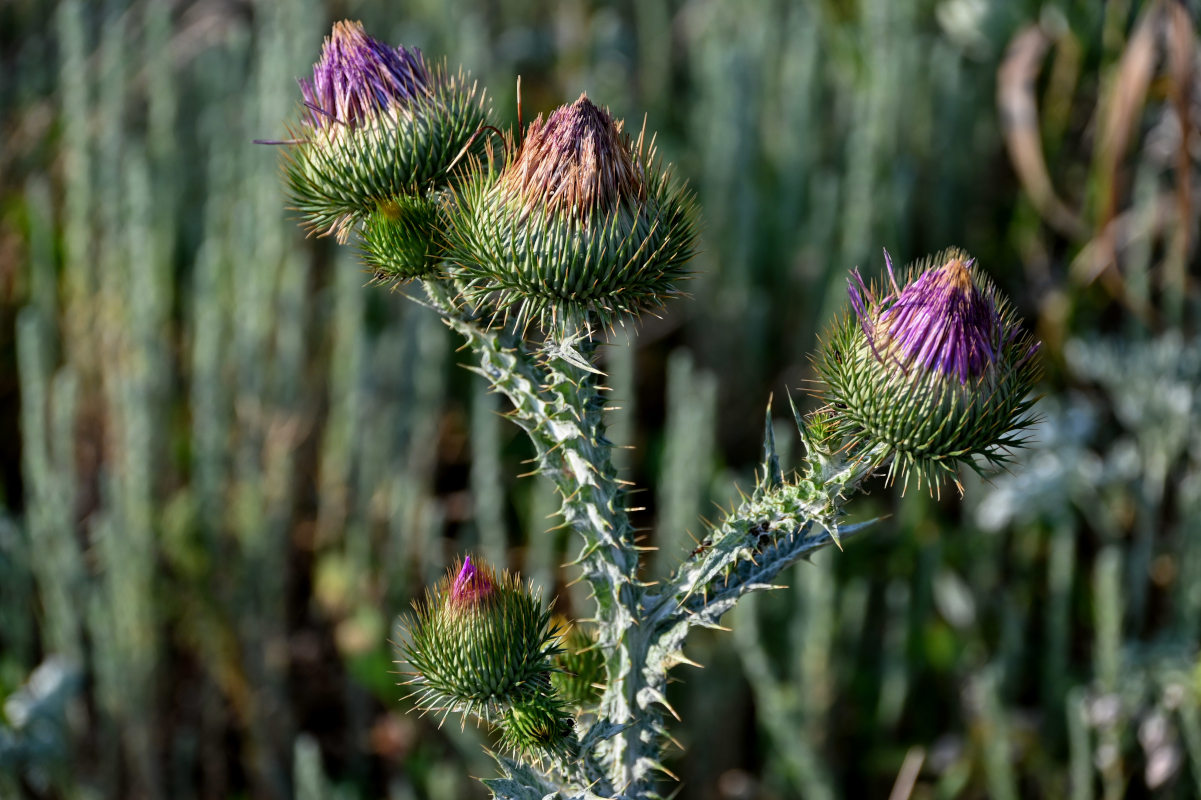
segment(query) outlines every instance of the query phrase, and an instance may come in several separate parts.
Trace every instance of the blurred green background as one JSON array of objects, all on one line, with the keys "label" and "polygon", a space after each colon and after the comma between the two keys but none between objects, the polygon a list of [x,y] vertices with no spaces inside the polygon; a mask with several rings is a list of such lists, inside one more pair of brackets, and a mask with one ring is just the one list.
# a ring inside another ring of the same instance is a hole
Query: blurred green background
[{"label": "blurred green background", "polygon": [[855,516],[891,515],[866,535],[789,572],[791,588],[754,599],[726,618],[734,632],[696,637],[688,653],[706,667],[677,675],[671,768],[684,780],[680,799],[1201,797],[1201,367],[1197,246],[1201,180],[1201,87],[1196,3],[1077,0],[648,0],[338,1],[7,0],[0,12],[0,798],[476,798],[485,794],[471,776],[492,775],[483,731],[442,728],[404,712],[388,642],[395,617],[465,548],[523,571],[575,617],[590,609],[563,563],[569,545],[547,517],[557,505],[547,486],[518,474],[530,452],[437,320],[398,293],[369,286],[350,249],[303,237],[285,208],[276,150],[251,140],[283,137],[298,113],[297,79],[309,70],[334,19],[361,19],[373,35],[467,67],[487,88],[500,124],[515,123],[518,74],[526,120],[586,91],[635,128],[645,124],[701,200],[705,236],[688,299],[618,335],[605,353],[621,467],[644,491],[649,575],[669,568],[740,485],[751,485],[766,400],[774,392],[786,442],[785,391],[807,403],[808,351],[843,302],[848,269],[879,274],[884,246],[902,263],[954,244],[977,256],[1046,344],[1041,421],[1012,471],[935,499],[878,485],[853,505]]}]

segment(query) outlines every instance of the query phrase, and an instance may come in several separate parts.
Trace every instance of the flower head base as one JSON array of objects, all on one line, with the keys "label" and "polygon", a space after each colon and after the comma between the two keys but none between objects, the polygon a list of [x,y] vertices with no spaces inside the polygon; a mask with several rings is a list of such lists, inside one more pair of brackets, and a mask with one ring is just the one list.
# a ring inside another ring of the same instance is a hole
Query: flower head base
[{"label": "flower head base", "polygon": [[324,128],[339,124],[354,128],[366,123],[383,111],[404,108],[417,98],[428,95],[431,80],[419,50],[409,50],[401,46],[394,49],[367,35],[361,23],[343,21],[335,23],[331,36],[326,38],[321,57],[315,66],[312,80],[301,79],[299,83],[308,111],[307,124],[313,128]]},{"label": "flower head base", "polygon": [[1005,462],[1004,448],[1022,444],[1018,432],[1028,424],[1029,394],[1037,375],[1036,342],[1022,331],[1010,307],[964,252],[952,248],[912,268],[906,285],[898,285],[889,256],[885,253],[889,284],[884,290],[868,286],[856,271],[848,288],[854,313],[843,320],[825,341],[816,364],[826,386],[824,393],[841,433],[863,450],[872,450],[874,457],[890,461],[890,478],[901,476],[905,485],[912,476],[934,490],[963,463],[975,468],[975,456],[993,462]]},{"label": "flower head base", "polygon": [[[453,712],[501,725],[506,746],[535,756],[567,754],[575,746],[567,709],[551,685],[552,661],[560,652],[558,631],[551,623],[551,610],[542,608],[539,596],[517,577],[468,558],[453,566],[423,602],[414,604],[414,614],[401,622],[400,657],[411,667],[414,704],[426,711],[442,712],[443,718]],[[511,717],[523,725],[511,731],[507,724]]]},{"label": "flower head base", "polygon": [[562,325],[571,329],[586,327],[592,318],[607,326],[622,317],[660,306],[679,292],[676,284],[686,276],[684,265],[693,253],[696,237],[692,197],[656,165],[652,146],[647,148],[643,135],[631,142],[621,123],[583,94],[578,100],[532,122],[510,160],[499,170],[483,171],[459,192],[449,231],[456,276],[463,281],[465,297],[474,304],[491,306],[503,315],[514,314],[520,327],[534,321],[544,330]]},{"label": "flower head base", "polygon": [[[307,227],[318,235],[334,234],[343,242],[357,223],[376,212],[381,204],[394,203],[401,197],[423,198],[451,183],[450,167],[465,148],[475,153],[482,149],[474,136],[486,122],[486,109],[475,88],[463,74],[451,75],[440,69],[430,69],[419,51],[385,45],[367,34],[359,22],[336,22],[310,78],[299,82],[306,109],[284,163],[291,196]],[[421,270],[402,270],[401,278]]]}]

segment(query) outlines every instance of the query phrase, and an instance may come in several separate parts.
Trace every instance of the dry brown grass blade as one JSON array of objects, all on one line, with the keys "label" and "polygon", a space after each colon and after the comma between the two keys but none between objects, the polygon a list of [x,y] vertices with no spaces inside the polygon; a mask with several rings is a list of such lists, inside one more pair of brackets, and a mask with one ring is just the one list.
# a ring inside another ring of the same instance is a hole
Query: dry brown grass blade
[{"label": "dry brown grass blade", "polygon": [[[1116,268],[1120,255],[1133,241],[1162,236],[1171,237],[1163,269],[1163,281],[1172,305],[1180,306],[1187,289],[1187,268],[1192,210],[1192,160],[1188,150],[1192,126],[1189,106],[1194,76],[1196,33],[1188,12],[1178,4],[1159,0],[1148,6],[1140,17],[1116,67],[1107,95],[1099,112],[1099,132],[1094,163],[1099,205],[1097,224],[1099,232],[1076,256],[1070,270],[1076,280],[1086,284],[1102,276],[1107,287],[1145,320],[1155,317],[1154,309],[1133,307],[1124,289],[1124,280]],[[1133,212],[1119,212],[1123,161],[1138,130],[1144,106],[1152,89],[1161,55],[1165,56],[1168,91],[1180,122],[1179,145],[1174,194],[1161,195],[1153,205],[1154,212],[1141,214],[1141,222]]]},{"label": "dry brown grass blade", "polygon": [[1098,181],[1101,188],[1098,227],[1103,228],[1114,218],[1118,206],[1119,168],[1139,121],[1154,72],[1156,57],[1156,23],[1162,13],[1162,2],[1154,2],[1148,6],[1138,21],[1112,77],[1110,89],[1100,110],[1099,133],[1095,154]]},{"label": "dry brown grass blade", "polygon": [[1190,155],[1190,141],[1193,135],[1190,103],[1194,95],[1194,82],[1196,78],[1197,32],[1189,13],[1182,5],[1173,3],[1167,8],[1164,32],[1170,95],[1180,127],[1176,171],[1176,195],[1178,218],[1165,266],[1164,285],[1175,290],[1175,295],[1180,303],[1187,292],[1188,273],[1187,268],[1194,245],[1190,238],[1192,230],[1192,159]]},{"label": "dry brown grass blade", "polygon": [[1011,42],[998,74],[998,108],[1007,149],[1018,177],[1035,208],[1047,223],[1058,231],[1074,239],[1083,238],[1086,234],[1085,226],[1077,215],[1057,196],[1048,172],[1041,142],[1038,111],[1034,85],[1051,40],[1036,24],[1023,29]]},{"label": "dry brown grass blade", "polygon": [[1069,265],[1069,273],[1077,283],[1089,283],[1104,273],[1112,278],[1104,283],[1107,289],[1145,324],[1155,326],[1159,324],[1156,309],[1125,289],[1125,285],[1117,271],[1107,271],[1115,262],[1116,254],[1126,251],[1133,243],[1158,236],[1171,224],[1175,217],[1175,197],[1170,193],[1163,193],[1144,206],[1129,209],[1116,215],[1099,233],[1081,248]]}]

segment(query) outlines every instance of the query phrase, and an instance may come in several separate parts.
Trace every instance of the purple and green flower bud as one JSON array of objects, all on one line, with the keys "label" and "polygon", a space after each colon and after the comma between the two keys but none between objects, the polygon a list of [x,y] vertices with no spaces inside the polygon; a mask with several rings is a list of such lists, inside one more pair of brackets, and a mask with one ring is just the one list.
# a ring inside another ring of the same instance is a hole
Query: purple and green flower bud
[{"label": "purple and green flower bud", "polygon": [[469,715],[501,726],[503,742],[515,751],[538,758],[572,753],[575,743],[570,713],[551,685],[552,661],[560,652],[558,631],[551,624],[551,610],[543,608],[538,594],[516,576],[466,558],[454,566],[422,602],[414,604],[414,614],[401,622],[400,657],[411,668],[414,704],[424,711]]},{"label": "purple and green flower bud", "polygon": [[511,158],[499,169],[483,170],[460,189],[450,222],[451,258],[468,300],[513,316],[520,327],[535,321],[543,330],[560,325],[581,326],[596,318],[602,325],[659,306],[677,294],[696,241],[694,203],[689,192],[675,184],[667,170],[657,165],[653,150],[642,135],[632,142],[621,123],[582,94],[578,100],[530,123],[519,145],[511,143]]},{"label": "purple and green flower bud", "polygon": [[1037,342],[1022,330],[1012,309],[966,253],[952,248],[912,267],[903,286],[898,283],[886,251],[887,286],[868,286],[856,270],[848,287],[853,312],[837,324],[821,347],[816,366],[825,385],[824,396],[840,433],[858,449],[890,462],[890,480],[899,477],[905,486],[911,477],[934,492],[945,478],[954,479],[961,463],[978,469],[977,458],[1000,464],[1006,460],[1005,449],[1022,445],[1020,431],[1029,424],[1030,394],[1038,375]]},{"label": "purple and green flower bud", "polygon": [[450,183],[449,168],[486,122],[487,113],[482,99],[466,76],[428,66],[418,49],[392,48],[367,35],[360,23],[345,21],[336,23],[309,80],[299,81],[305,109],[284,163],[293,204],[310,230],[320,235],[334,234],[343,242],[356,223],[403,196],[422,198]]}]

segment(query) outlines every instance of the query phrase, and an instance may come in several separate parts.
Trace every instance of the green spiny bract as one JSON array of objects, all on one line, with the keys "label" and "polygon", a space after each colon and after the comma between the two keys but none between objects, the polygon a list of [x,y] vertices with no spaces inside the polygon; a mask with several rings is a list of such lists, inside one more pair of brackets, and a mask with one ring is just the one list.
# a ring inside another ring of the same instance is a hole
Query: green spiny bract
[{"label": "green spiny bract", "polygon": [[885,253],[890,286],[869,288],[855,272],[849,290],[854,312],[838,322],[823,343],[815,364],[825,385],[823,395],[840,431],[859,452],[870,448],[890,464],[889,479],[899,477],[905,486],[911,476],[934,492],[946,477],[954,478],[960,463],[975,467],[976,456],[998,464],[1007,459],[1003,448],[1021,446],[1020,430],[1029,424],[1030,393],[1038,374],[1036,341],[1022,331],[1010,306],[964,252],[952,248],[912,266],[904,287],[897,285],[889,255]]},{"label": "green spiny bract", "polygon": [[306,110],[284,162],[292,204],[311,231],[323,235],[333,233],[343,242],[357,222],[375,211],[379,205],[403,196],[421,196],[450,183],[449,169],[465,149],[478,148],[476,133],[486,124],[487,112],[482,98],[465,74],[429,68],[418,50],[389,47],[366,35],[360,23],[337,22],[314,69],[312,81],[300,81]]},{"label": "green spiny bract", "polygon": [[660,167],[641,133],[635,143],[623,132],[623,125],[582,95],[573,105],[559,107],[544,121],[541,116],[530,125],[512,158],[501,169],[481,169],[459,189],[450,221],[451,259],[467,300],[513,316],[519,328],[533,321],[544,330],[558,327],[587,328],[590,316],[609,326],[623,317],[658,307],[680,292],[677,285],[686,275],[684,265],[693,253],[696,237],[694,205],[690,192],[676,185],[667,171]]},{"label": "green spiny bract", "polygon": [[[571,736],[570,723],[554,722],[571,718],[551,686],[552,659],[559,653],[558,634],[551,624],[551,611],[542,607],[539,596],[518,577],[507,572],[497,573],[484,564],[475,565],[469,556],[450,570],[423,602],[414,604],[414,614],[402,622],[400,657],[412,667],[415,705],[425,711],[441,711],[444,717],[453,712],[502,725],[502,741],[519,752],[538,755],[558,753],[571,746],[550,735],[561,733]],[[516,719],[519,728],[509,731],[509,720]],[[514,707],[526,713],[513,718]]]},{"label": "green spiny bract", "polygon": [[579,625],[569,625],[564,618],[559,624],[560,628],[567,631],[563,637],[562,650],[554,659],[555,670],[551,676],[552,684],[565,702],[580,710],[586,710],[596,705],[601,695],[600,687],[605,679],[603,655],[598,648],[595,637]]}]

